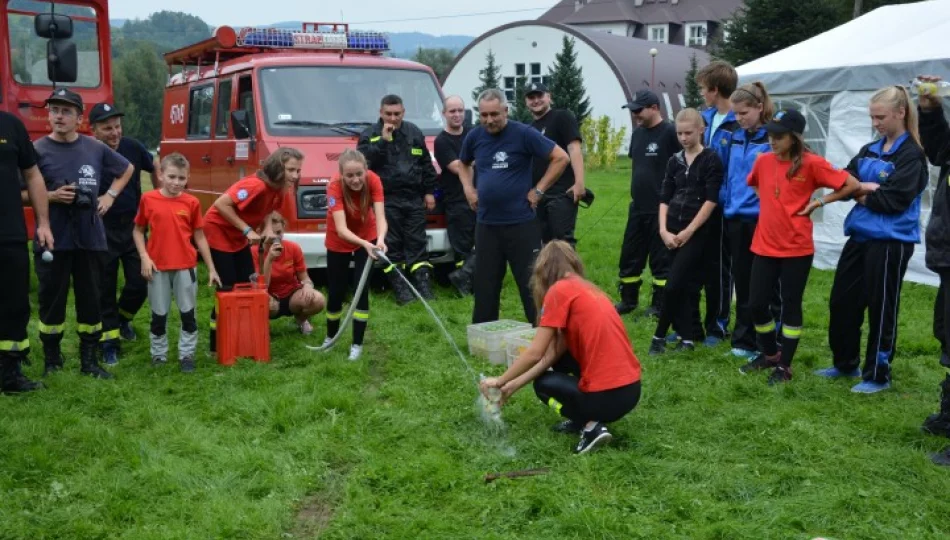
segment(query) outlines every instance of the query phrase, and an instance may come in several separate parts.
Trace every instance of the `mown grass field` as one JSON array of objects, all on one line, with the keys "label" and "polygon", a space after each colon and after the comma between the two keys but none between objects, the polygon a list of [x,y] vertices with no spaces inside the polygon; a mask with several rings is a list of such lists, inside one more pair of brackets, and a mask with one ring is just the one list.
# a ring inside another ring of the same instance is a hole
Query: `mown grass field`
[{"label": "mown grass field", "polygon": [[[909,283],[904,290],[894,391],[871,396],[851,395],[848,382],[828,382],[810,374],[829,363],[826,332],[831,273],[813,271],[806,299],[805,331],[793,382],[777,389],[766,386],[764,376],[741,376],[726,346],[655,358],[642,354],[644,397],[636,411],[614,426],[615,444],[582,458],[569,452],[576,439],[548,430],[557,419],[526,390],[506,406],[507,441],[491,438],[476,416],[474,384],[421,304],[398,308],[387,295],[374,295],[363,360],[347,362],[348,338],[328,354],[312,354],[287,321],[272,322],[272,363],[220,368],[203,356],[194,375],[179,374],[174,358],[162,369],[149,366],[146,309],[134,321],[140,340],[128,344],[113,382],[79,377],[73,315],[68,316],[67,370],[44,380],[47,390],[26,396],[0,397],[0,539],[176,538],[720,538],[947,538],[950,470],[933,467],[927,455],[949,442],[922,434],[917,427],[938,405],[938,346],[930,335],[934,289]],[[580,213],[579,248],[594,281],[612,293],[628,195],[629,161],[614,173],[592,173],[588,182],[598,195],[595,206]],[[435,306],[462,347],[472,304],[442,288]],[[485,472],[549,466],[548,475],[485,484]],[[645,353],[653,323],[631,317],[625,319],[636,350]],[[512,283],[504,292],[503,317],[523,317]],[[212,290],[202,287],[199,322],[206,329]],[[38,377],[43,366],[34,322],[32,375]],[[312,344],[323,340],[323,319],[317,318]],[[495,374],[499,369],[476,360],[476,369]]]}]

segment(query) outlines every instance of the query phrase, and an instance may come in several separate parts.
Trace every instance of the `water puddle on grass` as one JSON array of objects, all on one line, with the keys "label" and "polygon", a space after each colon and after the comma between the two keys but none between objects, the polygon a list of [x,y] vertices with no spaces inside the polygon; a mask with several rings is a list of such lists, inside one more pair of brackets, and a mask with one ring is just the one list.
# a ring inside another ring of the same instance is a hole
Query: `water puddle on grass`
[{"label": "water puddle on grass", "polygon": [[[502,455],[506,457],[513,457],[517,454],[515,448],[508,442],[506,434],[506,426],[501,415],[501,407],[499,402],[501,395],[500,390],[489,399],[480,391],[479,385],[480,379],[485,376],[478,376],[437,314],[405,275],[395,266],[395,271],[420,301],[441,330],[447,340],[451,345],[464,366],[472,378],[478,394],[475,405],[476,410],[484,425],[490,439],[490,444]],[[376,251],[379,258],[388,264],[392,264],[382,252]]]}]

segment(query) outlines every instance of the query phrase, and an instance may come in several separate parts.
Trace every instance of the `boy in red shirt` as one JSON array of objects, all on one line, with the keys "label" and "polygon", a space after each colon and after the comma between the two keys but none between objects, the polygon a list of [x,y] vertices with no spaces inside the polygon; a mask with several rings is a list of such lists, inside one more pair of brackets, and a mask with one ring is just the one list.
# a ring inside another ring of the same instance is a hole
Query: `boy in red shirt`
[{"label": "boy in red shirt", "polygon": [[481,386],[486,398],[491,399],[489,388],[501,390],[501,403],[526,384],[534,380],[534,390],[540,400],[568,419],[554,427],[557,432],[580,433],[580,440],[573,451],[582,454],[610,441],[612,437],[605,424],[619,420],[636,407],[640,398],[640,364],[634,353],[625,328],[609,297],[585,279],[582,263],[569,243],[557,240],[548,243],[537,256],[532,278],[533,295],[540,314],[539,325],[531,344],[500,377],[482,380]]},{"label": "boy in red shirt", "polygon": [[[272,242],[263,241],[261,250],[252,250],[254,262],[264,277],[270,294],[270,316],[272,320],[281,317],[293,316],[302,335],[311,335],[313,328],[308,318],[323,310],[325,303],[323,295],[315,289],[312,281],[309,277],[302,249],[297,243],[281,239],[286,222],[281,214],[273,212],[268,220],[275,238]],[[264,251],[268,253],[261,261],[260,253]]]},{"label": "boy in red shirt", "polygon": [[[760,202],[759,220],[750,247],[755,256],[752,264],[750,286],[750,308],[761,352],[755,359],[740,368],[741,373],[773,368],[768,384],[784,383],[792,378],[791,365],[801,335],[803,319],[802,301],[814,253],[813,224],[809,215],[817,208],[848,197],[860,187],[858,181],[845,171],[836,169],[822,157],[809,151],[802,138],[806,123],[805,119],[795,108],[777,112],[765,128],[768,133],[772,152],[759,155],[747,179],[748,185],[755,190]],[[779,352],[776,336],[776,325],[769,308],[772,293],[779,282],[782,299],[782,348]],[[810,200],[815,190],[821,188],[833,189],[832,193]]]},{"label": "boy in red shirt", "polygon": [[[189,176],[189,164],[186,158],[177,152],[163,158],[160,165],[163,180],[161,188],[143,194],[135,220],[133,238],[141,259],[142,275],[148,282],[148,296],[152,314],[150,337],[150,349],[153,365],[162,365],[167,361],[168,347],[166,321],[173,293],[180,312],[182,325],[179,341],[179,357],[181,372],[194,372],[197,343],[197,325],[195,311],[197,298],[196,253],[191,240],[196,244],[209,271],[209,285],[221,285],[204,233],[199,201],[193,196],[183,192]],[[147,246],[145,236],[146,227],[149,231]]]},{"label": "boy in red shirt", "polygon": [[[279,210],[287,190],[299,180],[304,155],[300,151],[286,146],[277,150],[264,160],[259,171],[237,182],[218,198],[205,216],[207,237],[213,259],[220,276],[223,289],[228,290],[238,283],[247,283],[256,272],[250,248],[250,244],[258,244],[263,240],[256,230],[264,224],[263,237],[270,240],[274,237],[267,218],[271,213]],[[213,356],[216,350],[216,311],[212,309],[210,325],[210,351]]]}]

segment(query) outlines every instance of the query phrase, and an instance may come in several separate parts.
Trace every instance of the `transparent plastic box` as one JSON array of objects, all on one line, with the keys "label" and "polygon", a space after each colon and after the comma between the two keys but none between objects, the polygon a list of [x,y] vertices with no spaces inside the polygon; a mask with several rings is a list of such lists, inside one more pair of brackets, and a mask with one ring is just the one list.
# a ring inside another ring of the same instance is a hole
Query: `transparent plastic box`
[{"label": "transparent plastic box", "polygon": [[511,335],[507,339],[506,343],[507,359],[507,365],[510,367],[521,353],[530,345],[536,333],[536,329],[532,328],[529,330],[521,331]]},{"label": "transparent plastic box", "polygon": [[507,359],[506,343],[509,336],[533,328],[529,323],[503,319],[494,321],[470,325],[466,328],[470,355],[485,358],[494,364],[505,364]]}]

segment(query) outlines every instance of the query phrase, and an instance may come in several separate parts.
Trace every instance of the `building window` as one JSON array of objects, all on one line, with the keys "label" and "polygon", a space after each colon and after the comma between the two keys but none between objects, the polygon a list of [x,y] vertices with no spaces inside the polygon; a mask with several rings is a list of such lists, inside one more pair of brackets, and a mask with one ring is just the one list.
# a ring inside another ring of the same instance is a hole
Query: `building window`
[{"label": "building window", "polygon": [[520,64],[515,64],[515,66],[516,76],[521,77],[525,76],[526,74],[525,64],[523,63],[518,63]]},{"label": "building window", "polygon": [[660,24],[658,25],[648,25],[647,30],[648,39],[655,42],[668,43],[668,24]]},{"label": "building window", "polygon": [[515,77],[504,77],[504,88],[506,99],[510,102],[515,99]]},{"label": "building window", "polygon": [[542,83],[550,89],[551,81],[551,77],[546,75],[542,77]]},{"label": "building window", "polygon": [[541,84],[543,81],[543,77],[532,77],[531,79],[531,83],[536,84]]},{"label": "building window", "polygon": [[708,31],[706,22],[702,22],[698,23],[688,23],[686,26],[686,45],[693,47],[705,47],[707,43],[707,35]]},{"label": "building window", "polygon": [[531,65],[530,63],[531,75],[534,76],[540,76],[541,74],[541,64],[539,63],[532,63]]}]

